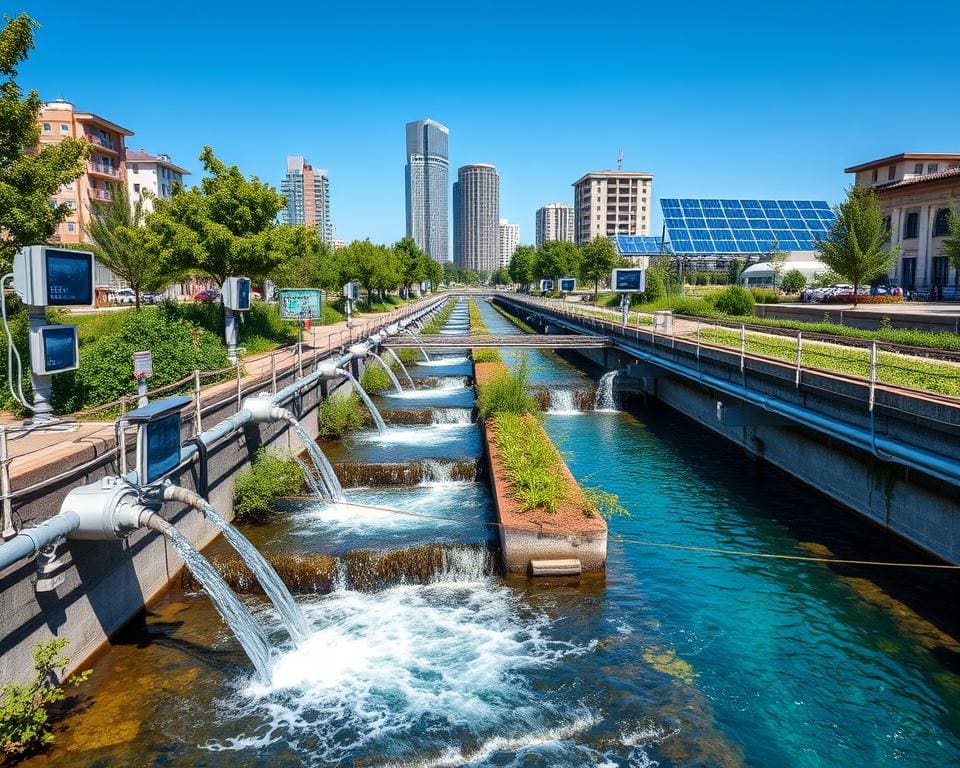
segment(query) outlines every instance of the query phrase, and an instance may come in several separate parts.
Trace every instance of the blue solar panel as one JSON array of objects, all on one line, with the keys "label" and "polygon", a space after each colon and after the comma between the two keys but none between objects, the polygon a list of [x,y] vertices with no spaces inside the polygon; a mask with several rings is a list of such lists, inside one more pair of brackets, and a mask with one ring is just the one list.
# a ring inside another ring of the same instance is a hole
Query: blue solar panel
[{"label": "blue solar panel", "polygon": [[699,199],[663,199],[661,205],[672,251],[679,254],[709,254],[764,253],[776,248],[787,251],[815,249],[815,239],[827,236],[834,220],[833,213],[826,201]]},{"label": "blue solar panel", "polygon": [[619,235],[615,237],[615,244],[618,250],[621,255],[637,255],[644,254],[651,255],[658,254],[662,252],[667,253],[672,252],[668,243],[665,249],[660,237],[648,236]]}]

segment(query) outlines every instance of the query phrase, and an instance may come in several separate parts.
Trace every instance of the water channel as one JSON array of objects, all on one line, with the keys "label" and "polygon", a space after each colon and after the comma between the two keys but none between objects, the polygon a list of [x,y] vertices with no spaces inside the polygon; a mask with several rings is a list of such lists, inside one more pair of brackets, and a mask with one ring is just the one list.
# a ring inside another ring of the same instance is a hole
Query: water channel
[{"label": "water channel", "polygon": [[[323,449],[332,462],[424,463],[421,484],[345,488],[345,505],[290,499],[272,524],[242,530],[266,555],[308,559],[318,586],[296,595],[314,634],[294,649],[271,605],[260,594],[242,594],[275,646],[270,682],[262,684],[206,599],[191,591],[171,590],[96,661],[49,753],[26,761],[29,766],[422,766],[715,766],[960,765],[960,634],[953,602],[960,580],[944,573],[857,568],[656,548],[655,544],[773,553],[816,554],[890,561],[918,561],[919,554],[774,471],[761,469],[706,430],[655,404],[597,412],[564,395],[544,422],[578,479],[617,494],[632,516],[612,520],[606,577],[538,582],[497,576],[492,556],[491,504],[484,482],[449,478],[449,462],[479,458],[482,446],[477,425],[457,422],[369,429]],[[432,385],[374,398],[378,408],[462,409],[472,404],[469,361],[431,355],[431,363],[407,365],[412,378]],[[563,392],[596,387],[596,380],[551,352],[528,352],[533,385]],[[484,300],[477,303],[490,333],[518,332]],[[465,301],[451,315],[447,335],[464,332]]]}]

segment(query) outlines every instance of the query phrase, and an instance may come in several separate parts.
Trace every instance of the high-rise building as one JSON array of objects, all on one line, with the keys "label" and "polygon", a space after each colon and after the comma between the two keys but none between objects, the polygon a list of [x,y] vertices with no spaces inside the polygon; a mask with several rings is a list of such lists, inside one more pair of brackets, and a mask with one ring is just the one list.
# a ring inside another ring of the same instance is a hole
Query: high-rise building
[{"label": "high-rise building", "polygon": [[[77,111],[72,103],[63,100],[45,103],[38,114],[37,121],[40,127],[40,146],[59,143],[68,136],[85,139],[92,144],[92,152],[84,171],[78,179],[63,186],[50,201],[59,204],[67,203],[72,212],[60,225],[52,238],[54,242],[77,243],[86,241],[85,229],[96,204],[111,204],[116,186],[124,183],[126,151],[125,137],[133,135],[131,131],[94,114]],[[98,283],[112,284],[112,279],[98,274]]]},{"label": "high-rise building", "polygon": [[588,173],[574,183],[574,214],[575,218],[574,235],[576,244],[583,244],[597,237],[608,237],[620,234],[627,235],[650,235],[650,209],[652,198],[652,184],[653,174],[621,171],[602,171]]},{"label": "high-rise building", "polygon": [[414,239],[418,246],[438,262],[449,261],[448,250],[449,231],[448,227],[449,131],[444,125],[430,119],[424,119],[406,124],[406,155],[405,178],[406,213],[406,234]]},{"label": "high-rise building", "polygon": [[574,241],[574,209],[566,203],[558,203],[547,204],[536,211],[536,242],[537,248],[547,241]]},{"label": "high-rise building", "polygon": [[286,208],[281,212],[285,224],[314,226],[326,244],[332,245],[334,234],[330,213],[329,184],[327,170],[314,168],[301,156],[287,156],[287,173],[281,183],[281,191],[286,197]]},{"label": "high-rise building", "polygon": [[174,184],[183,184],[183,176],[190,173],[172,163],[171,158],[165,154],[153,155],[142,150],[129,150],[126,155],[127,186],[131,202],[143,196],[143,206],[145,211],[153,211],[153,198],[170,200],[173,195]]},{"label": "high-rise building", "polygon": [[505,219],[499,220],[499,266],[504,267],[508,266],[513,255],[519,245],[520,229],[519,224],[511,224]]},{"label": "high-rise building", "polygon": [[458,180],[453,186],[454,230],[454,260],[459,267],[476,271],[492,272],[498,268],[500,263],[499,240],[499,176],[494,166],[487,164],[472,164],[458,168]]}]

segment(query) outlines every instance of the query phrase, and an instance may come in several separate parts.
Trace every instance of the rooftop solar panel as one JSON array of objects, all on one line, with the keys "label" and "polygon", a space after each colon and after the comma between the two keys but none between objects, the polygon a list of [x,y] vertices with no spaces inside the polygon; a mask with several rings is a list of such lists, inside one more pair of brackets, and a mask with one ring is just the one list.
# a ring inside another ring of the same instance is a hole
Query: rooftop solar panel
[{"label": "rooftop solar panel", "polygon": [[785,250],[813,250],[815,239],[825,237],[829,232],[834,220],[833,212],[825,201],[698,199],[671,199],[660,200],[672,252],[679,254],[750,254],[767,252],[775,247]]}]

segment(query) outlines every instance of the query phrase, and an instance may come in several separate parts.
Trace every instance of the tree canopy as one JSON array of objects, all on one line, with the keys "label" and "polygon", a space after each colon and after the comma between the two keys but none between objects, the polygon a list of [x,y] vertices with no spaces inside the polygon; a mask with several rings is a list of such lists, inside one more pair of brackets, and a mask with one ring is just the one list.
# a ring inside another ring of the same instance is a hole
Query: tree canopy
[{"label": "tree canopy", "polygon": [[64,203],[51,205],[51,199],[64,185],[76,180],[82,173],[91,148],[87,141],[74,137],[63,138],[59,143],[40,146],[40,132],[37,120],[42,104],[38,92],[30,91],[24,99],[16,80],[18,65],[25,61],[34,46],[33,30],[39,26],[25,13],[7,21],[6,27],[0,33],[0,180],[0,267],[6,272],[14,254],[25,245],[44,243],[54,235],[58,226],[72,210]]},{"label": "tree canopy", "polygon": [[582,257],[580,267],[580,276],[583,280],[594,283],[594,297],[597,295],[600,281],[608,277],[618,264],[620,260],[615,247],[610,239],[605,237],[598,237],[581,247]]},{"label": "tree canopy", "polygon": [[960,208],[951,211],[948,215],[948,220],[949,236],[942,241],[942,253],[947,256],[952,267],[956,270],[960,271]]}]

